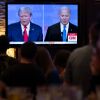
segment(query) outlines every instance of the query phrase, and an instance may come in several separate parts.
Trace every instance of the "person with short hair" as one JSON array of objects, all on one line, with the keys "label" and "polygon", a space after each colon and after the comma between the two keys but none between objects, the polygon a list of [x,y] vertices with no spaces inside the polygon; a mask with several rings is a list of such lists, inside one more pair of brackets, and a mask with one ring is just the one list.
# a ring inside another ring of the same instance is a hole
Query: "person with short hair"
[{"label": "person with short hair", "polygon": [[[6,52],[9,47],[9,42],[7,36],[3,35],[0,35],[0,77],[1,77],[3,73],[9,69],[9,68],[18,63],[18,61],[14,58],[11,57],[6,54]],[[6,98],[6,86],[1,80],[0,83],[0,98]]]},{"label": "person with short hair", "polygon": [[66,64],[70,54],[70,51],[63,49],[62,49],[58,51],[57,52],[54,57],[53,60],[54,64],[56,67],[58,71],[60,79],[63,84],[64,80],[64,74],[66,66]]},{"label": "person with short hair", "polygon": [[45,41],[68,41],[68,38],[67,40],[68,36],[68,33],[77,33],[78,31],[78,30],[77,26],[71,23],[70,21],[71,13],[70,8],[63,6],[65,7],[62,7],[60,8],[59,13],[60,22],[57,23],[48,27],[45,39]]},{"label": "person with short hair", "polygon": [[40,26],[33,23],[31,21],[32,12],[30,8],[28,7],[21,7],[20,9],[19,7],[18,14],[20,21],[12,24],[8,25],[8,35],[9,41],[17,42],[21,42],[34,41],[42,41],[43,39],[42,28]]},{"label": "person with short hair", "polygon": [[3,35],[1,35],[0,38],[0,76],[2,72],[3,74],[3,71],[7,70],[7,69],[13,65],[18,63],[17,59],[11,57],[6,54],[6,52],[9,47],[9,42],[7,36]]},{"label": "person with short hair", "polygon": [[8,86],[11,87],[23,87],[30,88],[32,93],[33,93],[35,97],[36,95],[37,86],[40,86],[44,84],[45,82],[44,76],[41,70],[36,64],[34,59],[36,51],[37,51],[37,47],[35,43],[31,42],[27,42],[23,44],[22,45],[20,50],[21,50],[20,56],[21,54],[20,62],[17,64],[13,66],[3,73],[0,79]]},{"label": "person with short hair", "polygon": [[53,62],[50,54],[47,48],[43,47],[38,47],[38,49],[35,57],[36,61],[36,62],[40,68],[43,72],[45,77],[46,83],[48,85],[56,85],[61,83],[60,80],[59,74],[58,71],[55,66]]}]

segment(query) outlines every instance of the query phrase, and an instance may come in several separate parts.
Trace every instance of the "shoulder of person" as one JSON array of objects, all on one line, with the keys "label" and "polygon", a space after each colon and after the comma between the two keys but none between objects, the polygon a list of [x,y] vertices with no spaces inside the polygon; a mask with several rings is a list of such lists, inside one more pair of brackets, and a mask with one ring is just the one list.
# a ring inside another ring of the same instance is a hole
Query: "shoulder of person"
[{"label": "shoulder of person", "polygon": [[73,53],[75,53],[84,52],[91,51],[92,49],[90,45],[87,45],[74,49],[75,50],[71,52]]},{"label": "shoulder of person", "polygon": [[30,26],[41,28],[42,27],[34,23],[30,22]]},{"label": "shoulder of person", "polygon": [[60,25],[60,22],[56,23],[48,27],[49,28],[55,28],[55,27]]},{"label": "shoulder of person", "polygon": [[17,22],[15,23],[9,24],[8,27],[13,27],[21,24],[19,23],[21,22]]},{"label": "shoulder of person", "polygon": [[12,67],[14,65],[18,64],[17,58],[16,60],[15,58],[8,56],[5,57],[5,62],[6,62],[8,67]]},{"label": "shoulder of person", "polygon": [[75,50],[74,49],[70,55],[69,59],[76,59],[78,57],[79,58],[91,55],[92,51],[92,49],[90,45],[87,45],[77,48]]},{"label": "shoulder of person", "polygon": [[14,64],[17,63],[16,60],[15,60],[12,58],[8,56],[1,56],[0,59],[0,72],[4,72],[6,70]]},{"label": "shoulder of person", "polygon": [[7,56],[8,61],[14,62],[18,62],[17,59],[9,56]]},{"label": "shoulder of person", "polygon": [[77,26],[69,22],[69,25],[73,27],[77,28]]}]

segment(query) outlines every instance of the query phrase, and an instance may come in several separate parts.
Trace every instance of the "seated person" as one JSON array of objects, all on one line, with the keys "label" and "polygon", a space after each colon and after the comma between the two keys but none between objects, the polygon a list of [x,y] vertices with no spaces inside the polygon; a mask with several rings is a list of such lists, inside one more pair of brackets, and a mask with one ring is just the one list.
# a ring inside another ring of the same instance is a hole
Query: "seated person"
[{"label": "seated person", "polygon": [[83,97],[87,97],[91,92],[92,91],[96,89],[96,85],[99,84],[100,86],[100,74],[99,76],[100,72],[100,20],[97,20],[96,22],[91,25],[89,32],[89,44],[85,46],[75,49],[71,54],[69,58],[66,66],[65,75],[65,79],[66,83],[72,85],[81,86],[81,87],[83,91]]},{"label": "seated person", "polygon": [[67,61],[70,54],[70,52],[64,49],[62,49],[58,51],[55,55],[53,61],[59,73],[60,78],[62,81],[63,83],[64,79],[64,73]]},{"label": "seated person", "polygon": [[59,84],[60,82],[60,80],[58,72],[56,68],[53,63],[51,56],[49,52],[46,48],[42,47],[38,47],[37,53],[36,54],[36,58],[35,58],[38,65],[40,67],[44,74],[45,78],[47,84]]},{"label": "seated person", "polygon": [[38,85],[40,85],[44,84],[44,76],[42,72],[38,67],[38,66],[35,65],[34,57],[37,50],[37,49],[36,45],[32,42],[28,42],[24,43],[21,47],[21,51],[20,56],[21,56],[20,61],[20,63],[13,66],[7,70],[2,74],[0,78],[2,82],[4,82],[7,86],[12,87],[27,87],[31,89],[33,94],[36,95],[36,89]]},{"label": "seated person", "polygon": [[6,53],[6,52],[9,47],[9,43],[8,39],[5,35],[1,35],[0,38],[0,76],[2,72],[3,74],[3,70],[4,71],[13,65],[18,63],[18,62],[15,58],[9,57]]}]

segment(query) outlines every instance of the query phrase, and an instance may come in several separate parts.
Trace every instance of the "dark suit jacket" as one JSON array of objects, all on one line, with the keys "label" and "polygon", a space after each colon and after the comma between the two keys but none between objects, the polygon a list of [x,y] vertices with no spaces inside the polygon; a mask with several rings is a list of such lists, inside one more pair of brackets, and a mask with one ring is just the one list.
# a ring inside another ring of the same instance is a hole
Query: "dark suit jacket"
[{"label": "dark suit jacket", "polygon": [[[60,28],[60,23],[57,23],[53,25],[49,27],[48,27],[45,39],[45,41],[62,41],[62,34]],[[73,25],[74,24],[69,23],[69,26],[68,33],[77,33],[78,31],[77,26]]]},{"label": "dark suit jacket", "polygon": [[[8,35],[9,41],[20,42],[21,41],[22,43],[23,39],[23,38],[21,26],[20,22],[15,23],[10,25],[8,25]],[[30,24],[29,38],[28,41],[42,41],[43,39],[42,28],[39,26],[35,24],[31,23]]]}]

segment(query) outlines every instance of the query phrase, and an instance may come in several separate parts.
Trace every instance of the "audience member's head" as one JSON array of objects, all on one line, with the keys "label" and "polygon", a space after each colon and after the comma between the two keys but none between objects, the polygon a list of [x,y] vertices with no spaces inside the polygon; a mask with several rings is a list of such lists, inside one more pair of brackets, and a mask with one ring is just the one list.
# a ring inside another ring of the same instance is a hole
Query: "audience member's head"
[{"label": "audience member's head", "polygon": [[92,64],[91,67],[93,74],[95,72],[96,73],[100,73],[100,20],[99,18],[96,22],[91,25],[89,32],[90,39],[90,43],[93,47],[93,52],[91,64]]},{"label": "audience member's head", "polygon": [[100,57],[100,20],[99,18],[96,22],[91,25],[89,32],[90,43],[95,49],[98,56]]},{"label": "audience member's head", "polygon": [[70,52],[66,50],[62,49],[64,50],[59,50],[55,55],[53,60],[56,67],[59,73],[59,76],[63,83],[64,78],[64,74],[67,61],[70,54]]},{"label": "audience member's head", "polygon": [[36,56],[36,62],[37,64],[44,74],[46,82],[46,84],[53,84],[51,85],[56,84],[57,84],[61,83],[58,72],[55,67],[52,60],[51,56],[48,50],[49,49],[47,49],[44,47],[38,47],[38,48]]},{"label": "audience member's head", "polygon": [[35,43],[31,42],[27,42],[23,44],[21,48],[21,57],[28,60],[33,60],[35,56],[36,50],[37,52],[37,47]]},{"label": "audience member's head", "polygon": [[9,43],[8,39],[5,35],[1,35],[0,38],[0,54],[5,54],[7,49],[9,48]]},{"label": "audience member's head", "polygon": [[99,20],[97,21],[96,22],[92,24],[89,30],[89,36],[90,42],[94,47],[98,47],[98,45],[100,49],[100,20]]},{"label": "audience member's head", "polygon": [[38,47],[37,53],[36,56],[36,61],[39,67],[42,67],[40,68],[44,71],[47,71],[50,67],[52,70],[53,64],[52,59],[50,54],[48,50],[44,47]]},{"label": "audience member's head", "polygon": [[70,54],[70,52],[66,50],[62,49],[64,50],[60,50],[55,54],[54,61],[53,59],[55,66],[59,69],[60,68],[64,69],[66,66],[67,60]]}]

